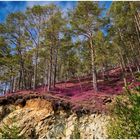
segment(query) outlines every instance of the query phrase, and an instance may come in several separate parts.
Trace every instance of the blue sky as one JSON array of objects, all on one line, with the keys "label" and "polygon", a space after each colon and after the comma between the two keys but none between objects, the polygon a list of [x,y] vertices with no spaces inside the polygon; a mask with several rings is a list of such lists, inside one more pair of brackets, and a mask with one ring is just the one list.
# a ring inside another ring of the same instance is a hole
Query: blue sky
[{"label": "blue sky", "polygon": [[[0,22],[6,21],[5,20],[7,15],[12,12],[21,11],[25,11],[27,7],[31,7],[35,5],[45,5],[50,3],[54,3],[62,8],[62,10],[70,9],[74,7],[75,6],[77,2],[75,1],[55,1],[57,2],[53,1],[0,1]],[[106,1],[108,2],[103,1],[100,3],[105,3],[106,8],[108,9],[110,7],[111,3],[111,1]]]}]

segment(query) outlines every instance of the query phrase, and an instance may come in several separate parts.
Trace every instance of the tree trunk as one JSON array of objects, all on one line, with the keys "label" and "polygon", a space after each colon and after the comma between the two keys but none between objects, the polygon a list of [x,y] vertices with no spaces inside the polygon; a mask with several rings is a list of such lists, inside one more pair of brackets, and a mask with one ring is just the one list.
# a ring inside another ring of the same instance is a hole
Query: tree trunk
[{"label": "tree trunk", "polygon": [[105,74],[104,67],[102,67],[102,79],[105,80]]},{"label": "tree trunk", "polygon": [[95,60],[95,51],[93,47],[92,39],[90,39],[90,45],[91,51],[90,49],[91,53],[91,58],[92,72],[93,84],[93,88],[96,93],[98,91],[97,82],[96,73]]},{"label": "tree trunk", "polygon": [[46,57],[45,64],[45,66],[44,71],[45,69],[44,76],[44,93],[46,91],[47,83],[48,75],[47,77],[48,70],[47,72],[48,65],[47,67],[48,62]]},{"label": "tree trunk", "polygon": [[5,82],[4,91],[4,96],[7,92],[7,82]]},{"label": "tree trunk", "polygon": [[135,76],[131,67],[129,58],[127,56],[126,58],[128,62],[128,64],[129,70],[134,80],[136,80],[135,77]]},{"label": "tree trunk", "polygon": [[50,55],[48,67],[48,83],[47,81],[48,86],[47,91],[50,91],[52,80],[51,81],[52,71],[52,46],[50,49]]},{"label": "tree trunk", "polygon": [[14,81],[13,88],[13,92],[16,92],[16,79],[18,78],[14,77]]},{"label": "tree trunk", "polygon": [[58,45],[56,49],[55,50],[55,51],[54,55],[55,53],[54,60],[55,58],[54,63],[54,76],[53,79],[54,77],[53,82],[53,88],[55,88],[56,80],[57,68],[57,61],[58,57],[57,59],[58,53]]},{"label": "tree trunk", "polygon": [[12,79],[11,86],[11,93],[15,92],[14,91],[14,76],[12,76],[12,77],[11,81]]},{"label": "tree trunk", "polygon": [[83,92],[81,81],[79,75],[77,75],[78,79],[80,85],[81,93]]},{"label": "tree trunk", "polygon": [[138,31],[138,27],[136,22],[135,21],[135,25],[137,36],[139,44],[140,46],[140,37],[139,33],[140,31]]},{"label": "tree trunk", "polygon": [[36,66],[35,64],[34,70],[33,83],[33,90],[37,89],[36,88]]},{"label": "tree trunk", "polygon": [[[55,61],[54,68],[54,72],[53,83],[53,88],[55,88],[56,80],[57,67],[57,65]],[[58,60],[54,60],[56,61]]]},{"label": "tree trunk", "polygon": [[19,76],[18,85],[18,90],[22,89],[21,88],[21,84],[22,72],[20,68],[19,72]]},{"label": "tree trunk", "polygon": [[134,15],[136,23],[137,23],[137,26],[140,32],[140,25],[138,19],[136,15]]},{"label": "tree trunk", "polygon": [[130,41],[130,47],[135,59],[134,64],[136,66],[138,73],[140,71],[139,68],[139,59],[138,61],[139,57],[138,59],[137,55],[134,50],[134,46]]},{"label": "tree trunk", "polygon": [[37,85],[37,80],[36,82],[37,78],[37,74],[38,60],[38,47],[35,53],[35,63],[34,72],[33,85],[33,90],[35,90]]},{"label": "tree trunk", "polygon": [[48,83],[47,90],[48,91],[50,91],[51,81],[51,77],[50,79],[51,75],[50,64],[49,62],[48,71],[48,78],[47,85]]},{"label": "tree trunk", "polygon": [[33,77],[31,73],[29,73],[29,78],[31,78],[27,80],[29,80],[29,89],[32,89],[32,77]]},{"label": "tree trunk", "polygon": [[119,53],[117,54],[121,57],[119,57],[120,61],[120,65],[122,70],[122,74],[124,83],[125,88],[127,86],[126,73],[126,67],[123,55],[121,50],[118,46]]},{"label": "tree trunk", "polygon": [[122,63],[122,61],[120,61],[120,65],[122,70],[122,74],[124,83],[124,87],[127,87],[127,82],[126,78],[125,69]]}]

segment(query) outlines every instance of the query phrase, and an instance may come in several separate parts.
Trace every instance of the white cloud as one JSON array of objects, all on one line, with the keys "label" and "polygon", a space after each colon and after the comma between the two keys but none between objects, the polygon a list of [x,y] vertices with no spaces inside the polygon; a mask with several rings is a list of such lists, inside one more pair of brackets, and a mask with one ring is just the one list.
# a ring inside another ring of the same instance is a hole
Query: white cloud
[{"label": "white cloud", "polygon": [[47,1],[27,1],[26,4],[27,7],[33,7],[35,5],[43,5],[41,6],[46,5],[51,3],[53,2]]}]

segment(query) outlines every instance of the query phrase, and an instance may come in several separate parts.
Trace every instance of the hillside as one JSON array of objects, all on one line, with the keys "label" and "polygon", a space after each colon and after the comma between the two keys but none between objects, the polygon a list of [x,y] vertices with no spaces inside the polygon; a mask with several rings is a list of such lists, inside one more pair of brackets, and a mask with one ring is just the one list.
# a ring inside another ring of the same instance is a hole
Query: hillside
[{"label": "hillside", "polygon": [[[26,100],[34,98],[41,98],[50,100],[64,104],[69,105],[74,109],[83,109],[89,111],[93,111],[106,112],[107,110],[105,105],[111,103],[113,99],[115,96],[123,94],[124,88],[124,82],[121,76],[122,72],[120,68],[116,68],[108,71],[108,80],[103,80],[101,76],[99,74],[98,86],[99,84],[99,91],[95,93],[93,89],[92,88],[92,80],[91,76],[81,77],[80,80],[75,78],[69,81],[65,82],[57,83],[55,88],[51,89],[48,93],[45,87],[43,86],[38,87],[36,90],[24,90],[18,91],[14,93],[8,93],[3,96],[0,97],[0,104],[6,104],[18,102],[26,102]],[[127,77],[127,82],[130,83],[129,88],[133,88],[135,86],[139,86],[140,82],[136,81],[134,82],[132,78],[130,77],[130,73],[128,70]]]},{"label": "hillside", "polygon": [[[91,90],[90,86],[92,86],[91,77],[81,77],[80,83],[76,79],[72,79],[72,80],[65,83],[61,82],[56,84],[56,88],[50,91],[51,92],[44,91],[44,87],[38,87],[35,91],[31,90],[25,90],[19,91],[15,93],[11,93],[0,97],[0,125],[3,129],[3,125],[7,124],[12,128],[8,132],[12,132],[13,125],[17,124],[16,125],[17,129],[20,130],[19,136],[26,138],[54,138],[58,139],[65,138],[80,138],[84,139],[95,138],[108,138],[107,126],[108,126],[111,115],[110,111],[110,106],[112,106],[115,97],[123,94],[123,84],[124,86],[123,79],[119,76],[121,76],[121,72],[120,68],[115,68],[117,69],[110,70],[109,73],[108,81],[100,80],[98,84],[100,88],[100,92],[95,93]],[[133,82],[129,88],[133,88],[134,85],[139,85],[140,82]],[[128,77],[127,81],[133,80],[129,78],[130,72],[128,70]],[[82,86],[82,92],[80,91]],[[10,134],[13,138],[12,134]]]},{"label": "hillside", "polygon": [[125,138],[140,139],[140,45],[140,3],[136,1],[63,1],[37,2],[33,1],[29,2],[25,1],[7,2],[0,2],[0,78],[0,138],[46,138],[63,138],[74,139],[85,138],[89,139],[104,138]]}]

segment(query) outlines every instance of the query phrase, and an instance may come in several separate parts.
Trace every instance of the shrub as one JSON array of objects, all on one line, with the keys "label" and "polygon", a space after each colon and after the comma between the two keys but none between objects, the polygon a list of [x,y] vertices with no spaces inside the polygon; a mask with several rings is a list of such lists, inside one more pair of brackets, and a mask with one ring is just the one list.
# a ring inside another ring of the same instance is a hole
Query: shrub
[{"label": "shrub", "polygon": [[140,81],[140,72],[135,72],[135,76],[137,81]]},{"label": "shrub", "polygon": [[139,85],[135,87],[134,90],[138,91],[139,93],[140,91],[140,86]]},{"label": "shrub", "polygon": [[12,123],[13,124],[9,125],[3,122],[3,125],[0,129],[0,139],[20,139],[24,137],[21,135],[20,134],[21,131],[19,127],[16,125],[15,120],[12,119]]},{"label": "shrub", "polygon": [[109,138],[115,138],[119,139],[121,138],[126,139],[124,138],[128,139],[132,138],[132,139],[136,138],[140,138],[140,93],[139,93],[135,91],[126,90],[124,95],[121,96],[116,98],[115,104],[113,106],[114,109],[112,111],[112,118],[108,127],[108,134]]},{"label": "shrub", "polygon": [[74,124],[74,129],[71,136],[69,137],[72,139],[80,139],[81,135],[80,137],[79,123],[79,121],[78,118]]}]

